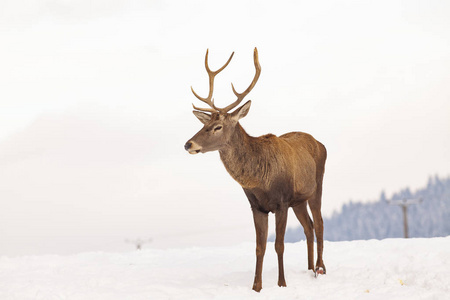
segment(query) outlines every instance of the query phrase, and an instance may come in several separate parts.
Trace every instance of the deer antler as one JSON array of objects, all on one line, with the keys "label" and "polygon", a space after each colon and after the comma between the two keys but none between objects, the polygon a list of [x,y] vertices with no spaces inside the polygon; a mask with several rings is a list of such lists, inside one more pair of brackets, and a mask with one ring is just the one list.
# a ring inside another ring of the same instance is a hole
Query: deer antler
[{"label": "deer antler", "polygon": [[197,108],[197,107],[193,105],[193,108],[200,111],[211,112],[216,112],[220,110],[215,107],[215,106],[212,98],[214,86],[214,80],[215,76],[219,73],[228,65],[232,58],[234,54],[234,51],[231,55],[227,62],[219,69],[215,71],[211,71],[211,70],[208,65],[208,49],[205,56],[205,67],[207,71],[209,78],[209,93],[207,97],[206,98],[200,97],[193,89],[191,85],[191,89],[193,93],[198,99],[207,104],[212,108]]},{"label": "deer antler", "polygon": [[261,67],[259,63],[258,53],[256,46],[254,50],[254,55],[255,75],[249,87],[243,92],[239,94],[231,83],[233,92],[237,96],[237,100],[224,108],[219,108],[214,105],[214,100],[212,99],[214,84],[214,80],[215,76],[219,73],[228,65],[232,58],[235,52],[233,52],[227,62],[221,68],[216,71],[211,71],[208,65],[208,49],[205,57],[205,67],[207,71],[209,78],[209,95],[205,98],[201,97],[197,94],[195,92],[191,86],[191,89],[194,95],[200,100],[210,106],[210,108],[198,108],[193,105],[194,109],[201,111],[208,112],[217,112],[226,113],[240,104],[247,94],[252,90],[259,78],[261,71]]},{"label": "deer antler", "polygon": [[237,100],[224,108],[215,108],[218,110],[222,112],[227,112],[234,108],[242,102],[246,95],[250,93],[250,92],[256,84],[259,78],[261,71],[261,67],[259,63],[258,54],[257,48],[255,47],[254,51],[254,55],[255,75],[253,79],[253,80],[249,86],[245,91],[241,93],[237,93],[232,83],[231,82],[232,89],[234,93],[237,97]]}]

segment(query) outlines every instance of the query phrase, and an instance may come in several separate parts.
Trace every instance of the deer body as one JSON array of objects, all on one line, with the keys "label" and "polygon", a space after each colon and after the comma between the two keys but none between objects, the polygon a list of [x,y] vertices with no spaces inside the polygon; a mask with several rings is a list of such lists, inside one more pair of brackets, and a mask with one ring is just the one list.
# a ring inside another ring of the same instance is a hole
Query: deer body
[{"label": "deer body", "polygon": [[[255,63],[256,73],[253,82],[245,92],[240,94],[233,90],[238,97],[237,101],[223,109],[215,107],[212,98],[212,93],[214,77],[227,66],[233,55],[223,67],[217,71],[213,72],[209,69],[207,62],[208,52],[205,61],[205,65],[210,77],[210,92],[207,98],[201,98],[193,91],[196,96],[212,108],[200,109],[194,106],[194,113],[205,126],[185,144],[185,149],[192,154],[201,153],[217,150],[224,165],[229,174],[241,185],[249,201],[253,214],[256,233],[256,267],[253,288],[256,292],[262,289],[262,265],[267,241],[268,219],[268,212],[275,213],[276,229],[275,249],[278,255],[279,277],[278,286],[286,286],[283,263],[284,241],[288,208],[292,207],[298,219],[302,225],[307,239],[308,259],[308,268],[318,273],[325,273],[325,267],[322,259],[323,245],[323,223],[320,210],[321,206],[322,183],[326,157],[326,150],[324,146],[310,135],[302,132],[291,132],[278,137],[270,134],[259,137],[253,137],[247,134],[238,121],[247,115],[252,101],[249,101],[231,113],[227,112],[237,106],[255,85],[260,73],[260,67],[255,47]],[[314,232],[317,238],[317,248],[318,256],[315,269],[313,260]],[[306,206],[308,202],[313,216],[314,224],[310,218]]]},{"label": "deer body", "polygon": [[[278,202],[285,202],[292,206],[299,201],[304,201],[311,197],[316,188],[314,150],[319,153],[317,142],[308,134],[297,132],[290,133],[277,137],[271,134],[255,138],[248,135],[239,124],[233,137],[234,143],[219,151],[221,160],[230,175],[245,189],[260,194],[277,193],[277,198],[254,204],[265,212],[275,212]],[[309,152],[308,148],[314,151]],[[261,197],[257,197],[262,201]]]}]

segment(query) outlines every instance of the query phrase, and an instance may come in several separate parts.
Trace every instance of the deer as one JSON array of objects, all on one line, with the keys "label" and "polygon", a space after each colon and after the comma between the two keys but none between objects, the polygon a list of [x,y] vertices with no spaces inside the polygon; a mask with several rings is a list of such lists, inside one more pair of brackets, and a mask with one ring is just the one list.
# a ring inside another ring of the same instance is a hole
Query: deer
[{"label": "deer", "polygon": [[[215,72],[210,69],[208,63],[208,49],[205,56],[205,66],[209,79],[209,92],[206,98],[199,96],[191,86],[191,90],[195,97],[209,106],[208,108],[198,108],[193,103],[194,115],[204,124],[203,128],[187,141],[184,147],[190,154],[194,154],[218,151],[222,162],[230,176],[241,185],[248,200],[252,211],[256,237],[256,262],[255,275],[252,289],[259,293],[262,288],[262,271],[268,233],[268,213],[274,213],[276,226],[275,249],[278,259],[278,286],[286,287],[283,258],[284,248],[284,239],[289,208],[293,209],[295,215],[302,226],[306,237],[308,270],[313,270],[315,276],[327,273],[323,260],[323,221],[321,213],[322,186],[327,152],[325,146],[309,134],[301,132],[292,132],[277,136],[269,134],[258,137],[251,137],[238,122],[249,113],[251,100],[231,112],[234,108],[238,106],[254,87],[259,79],[261,71],[257,49],[255,47],[253,57],[256,71],[252,82],[244,92],[238,93],[231,83],[232,90],[237,98],[234,102],[222,109],[214,104],[213,93],[215,76],[228,66],[235,52],[233,52],[226,63]],[[317,260],[314,266],[314,234],[317,242]],[[313,222],[307,210],[308,205],[312,214]]]}]

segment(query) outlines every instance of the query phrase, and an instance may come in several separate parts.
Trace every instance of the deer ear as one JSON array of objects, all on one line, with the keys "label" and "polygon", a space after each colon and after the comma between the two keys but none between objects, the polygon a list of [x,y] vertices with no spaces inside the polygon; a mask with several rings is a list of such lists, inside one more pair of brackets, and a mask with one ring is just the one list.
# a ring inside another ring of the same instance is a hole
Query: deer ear
[{"label": "deer ear", "polygon": [[248,114],[251,104],[251,100],[249,100],[243,105],[234,111],[231,115],[233,119],[237,121],[244,117]]},{"label": "deer ear", "polygon": [[194,115],[204,124],[208,123],[210,121],[211,117],[211,115],[198,111],[193,111]]}]

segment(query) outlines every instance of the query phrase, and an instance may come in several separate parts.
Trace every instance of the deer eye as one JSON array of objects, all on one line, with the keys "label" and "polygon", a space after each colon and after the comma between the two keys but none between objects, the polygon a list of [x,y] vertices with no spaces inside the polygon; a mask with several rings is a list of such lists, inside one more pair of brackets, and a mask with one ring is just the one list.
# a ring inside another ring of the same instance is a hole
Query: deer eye
[{"label": "deer eye", "polygon": [[214,132],[218,131],[222,129],[222,127],[220,124],[218,127],[217,125],[214,129]]}]

